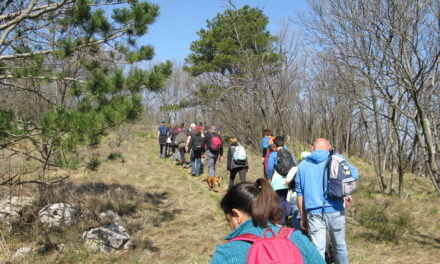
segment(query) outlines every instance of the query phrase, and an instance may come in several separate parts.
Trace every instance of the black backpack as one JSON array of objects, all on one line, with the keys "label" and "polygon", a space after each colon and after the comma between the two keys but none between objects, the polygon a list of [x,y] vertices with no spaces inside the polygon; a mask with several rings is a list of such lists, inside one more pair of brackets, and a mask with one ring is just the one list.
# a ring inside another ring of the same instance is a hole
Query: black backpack
[{"label": "black backpack", "polygon": [[193,138],[194,136],[193,147],[192,145],[193,150],[198,151],[203,150],[204,148],[205,142],[204,138],[199,135],[194,135]]},{"label": "black backpack", "polygon": [[283,148],[283,149],[277,151],[277,163],[275,167],[276,172],[282,176],[287,176],[287,175],[292,168],[293,167],[296,165],[293,160],[291,153]]}]

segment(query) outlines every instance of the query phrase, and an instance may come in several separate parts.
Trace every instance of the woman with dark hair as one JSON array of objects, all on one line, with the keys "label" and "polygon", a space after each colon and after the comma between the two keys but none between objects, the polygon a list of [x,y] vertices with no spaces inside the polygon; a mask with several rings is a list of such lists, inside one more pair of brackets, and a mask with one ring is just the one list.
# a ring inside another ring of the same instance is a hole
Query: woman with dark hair
[{"label": "woman with dark hair", "polygon": [[[276,193],[272,189],[270,184],[267,179],[260,178],[255,183],[247,182],[242,182],[232,187],[226,194],[221,201],[220,205],[224,212],[228,225],[232,232],[227,235],[225,239],[230,240],[247,233],[254,234],[258,236],[263,237],[268,228],[278,234],[281,228],[276,225],[279,220],[279,199]],[[246,241],[236,240],[217,246],[211,263],[225,264],[232,263],[246,263],[248,254],[252,244]],[[290,235],[290,239],[296,246],[299,250],[305,263],[325,263],[323,259],[314,246],[301,232],[297,230]]]}]

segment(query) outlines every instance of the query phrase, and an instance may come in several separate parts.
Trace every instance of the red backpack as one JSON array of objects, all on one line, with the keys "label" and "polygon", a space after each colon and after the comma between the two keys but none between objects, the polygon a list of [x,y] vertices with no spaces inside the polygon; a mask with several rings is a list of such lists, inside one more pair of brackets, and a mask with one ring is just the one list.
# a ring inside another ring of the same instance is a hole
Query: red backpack
[{"label": "red backpack", "polygon": [[[277,236],[274,232],[274,230],[267,228],[264,233],[264,237],[261,237],[254,234],[246,233],[229,240],[228,242],[235,241],[246,241],[252,243],[252,245],[249,251],[248,256],[247,263],[261,263],[300,264],[304,263],[301,253],[297,247],[289,238],[295,229],[291,228],[281,228]],[[267,237],[267,233],[268,231],[272,232],[272,237]]]},{"label": "red backpack", "polygon": [[220,149],[222,142],[220,137],[218,136],[212,136],[210,142],[209,146],[209,150],[216,152],[217,151]]}]

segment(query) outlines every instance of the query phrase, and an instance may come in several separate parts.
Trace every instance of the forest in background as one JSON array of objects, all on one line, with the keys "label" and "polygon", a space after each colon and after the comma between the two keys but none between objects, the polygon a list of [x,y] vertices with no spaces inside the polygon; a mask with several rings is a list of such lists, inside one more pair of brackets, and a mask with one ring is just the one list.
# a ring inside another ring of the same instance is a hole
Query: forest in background
[{"label": "forest in background", "polygon": [[[154,47],[137,43],[137,39],[147,33],[148,27],[159,14],[159,6],[142,1],[58,0],[4,1],[0,6],[0,97],[1,185],[55,182],[64,178],[51,178],[47,172],[52,168],[73,168],[86,167],[96,162],[96,157],[81,157],[78,148],[95,146],[112,128],[137,119],[143,111],[148,116],[146,126],[155,127],[163,117],[171,124],[201,122],[206,124],[223,123],[225,134],[237,136],[245,144],[257,151],[263,128],[269,128],[303,148],[294,151],[307,150],[316,137],[328,137],[336,151],[364,158],[373,164],[377,179],[370,188],[389,194],[402,194],[406,171],[422,177],[429,177],[436,191],[440,194],[439,148],[439,113],[440,3],[434,0],[386,1],[331,1],[309,0],[309,14],[299,14],[294,21],[287,21],[277,34],[267,30],[268,18],[261,9],[248,6],[238,7],[230,0],[228,9],[207,21],[206,27],[197,32],[198,38],[192,42],[189,55],[184,62],[149,64],[154,55]],[[22,167],[11,166],[12,159],[24,159]],[[292,22],[301,25],[304,31],[292,30]]]}]

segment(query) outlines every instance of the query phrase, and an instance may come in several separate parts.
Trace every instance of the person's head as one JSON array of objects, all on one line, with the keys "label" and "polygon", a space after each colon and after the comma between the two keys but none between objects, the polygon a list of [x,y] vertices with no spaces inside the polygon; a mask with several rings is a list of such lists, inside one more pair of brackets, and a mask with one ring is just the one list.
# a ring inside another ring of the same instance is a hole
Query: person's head
[{"label": "person's head", "polygon": [[275,136],[274,143],[276,147],[283,147],[284,145],[284,137],[282,136],[277,136],[276,138]]},{"label": "person's head", "polygon": [[238,145],[239,143],[238,144],[238,139],[234,137],[230,138],[229,141],[230,145]]},{"label": "person's head", "polygon": [[272,136],[273,136],[272,131],[269,129],[264,129],[263,132],[263,137]]},{"label": "person's head", "polygon": [[255,225],[262,227],[267,227],[269,221],[276,223],[279,223],[279,213],[280,211],[278,195],[273,191],[271,186],[267,179],[261,178],[254,183],[248,182],[242,182],[235,185],[230,189],[228,191],[221,201],[220,205],[225,215],[231,230],[233,230],[245,221],[252,218]]},{"label": "person's head", "polygon": [[214,126],[210,126],[209,131],[209,132],[213,133],[211,132],[216,132],[217,131],[216,126],[212,125]]},{"label": "person's head", "polygon": [[315,140],[313,144],[312,151],[319,150],[323,150],[330,151],[332,148],[331,144],[329,140],[324,138],[319,138]]},{"label": "person's head", "polygon": [[165,125],[166,123],[163,119],[161,122],[162,125]]},{"label": "person's head", "polygon": [[196,127],[196,126],[193,122],[190,126],[191,130],[195,129]]},{"label": "person's head", "polygon": [[184,128],[184,123],[181,123],[180,126],[180,128]]}]

